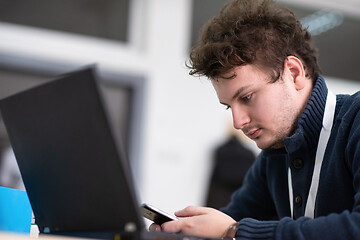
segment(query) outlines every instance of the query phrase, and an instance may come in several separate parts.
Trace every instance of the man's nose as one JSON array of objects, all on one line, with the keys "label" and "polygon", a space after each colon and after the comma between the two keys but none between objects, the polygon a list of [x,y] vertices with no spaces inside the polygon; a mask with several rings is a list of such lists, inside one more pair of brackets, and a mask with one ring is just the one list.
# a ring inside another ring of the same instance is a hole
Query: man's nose
[{"label": "man's nose", "polygon": [[250,122],[250,118],[248,113],[243,109],[239,107],[235,108],[232,108],[233,123],[234,127],[234,128],[238,129],[242,129],[243,128]]}]

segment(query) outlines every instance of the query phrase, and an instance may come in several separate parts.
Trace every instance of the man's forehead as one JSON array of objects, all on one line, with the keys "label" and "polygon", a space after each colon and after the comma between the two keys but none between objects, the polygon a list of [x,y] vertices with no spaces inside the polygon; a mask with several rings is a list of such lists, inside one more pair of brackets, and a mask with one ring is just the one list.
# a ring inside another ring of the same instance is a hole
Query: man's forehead
[{"label": "man's forehead", "polygon": [[244,66],[238,66],[236,67],[235,67],[231,69],[225,73],[218,76],[213,79],[215,81],[227,80],[232,79],[236,77],[238,73],[237,73],[240,68]]},{"label": "man's forehead", "polygon": [[269,74],[261,70],[258,66],[254,65],[246,65],[240,66],[235,68],[224,77],[220,77],[212,81],[213,86],[218,93],[218,95],[221,95],[226,98],[234,92],[239,92],[241,93],[245,91],[249,91],[249,89],[253,89],[266,83],[270,83],[270,78]]},{"label": "man's forehead", "polygon": [[213,82],[222,82],[235,79],[236,78],[248,78],[251,76],[258,75],[259,72],[262,72],[260,68],[259,68],[254,65],[247,64],[247,65],[238,66],[233,68],[224,74],[220,75],[213,79],[212,78]]}]

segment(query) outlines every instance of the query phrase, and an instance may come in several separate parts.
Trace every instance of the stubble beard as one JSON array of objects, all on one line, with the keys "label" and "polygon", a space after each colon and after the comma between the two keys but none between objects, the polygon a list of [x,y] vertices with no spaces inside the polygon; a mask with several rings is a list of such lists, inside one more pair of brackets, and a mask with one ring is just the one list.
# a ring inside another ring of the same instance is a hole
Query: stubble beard
[{"label": "stubble beard", "polygon": [[282,117],[276,116],[275,115],[273,119],[279,123],[278,128],[274,132],[270,133],[268,133],[273,135],[273,141],[271,141],[268,145],[261,149],[278,149],[284,147],[284,139],[293,135],[296,131],[298,127],[298,122],[300,118],[303,111],[303,109],[297,109],[293,106],[296,106],[295,101],[295,100],[290,99],[288,94],[284,92],[284,99],[286,99],[289,101],[285,101],[287,104],[283,106],[282,114],[280,116],[282,115]]},{"label": "stubble beard", "polygon": [[295,109],[290,106],[288,106],[285,111],[287,112],[289,117],[283,118],[281,122],[283,126],[290,122],[292,123],[289,126],[285,128],[281,128],[274,134],[275,138],[274,142],[267,148],[275,149],[278,149],[284,147],[284,141],[286,137],[289,137],[293,135],[296,131],[298,127],[298,122],[302,113],[301,109],[297,111]]},{"label": "stubble beard", "polygon": [[286,137],[292,136],[295,132],[297,128],[298,121],[300,117],[298,116],[293,122],[291,126],[287,129],[284,131],[280,131],[275,134],[275,141],[267,148],[274,149],[278,149],[284,147],[284,141]]}]

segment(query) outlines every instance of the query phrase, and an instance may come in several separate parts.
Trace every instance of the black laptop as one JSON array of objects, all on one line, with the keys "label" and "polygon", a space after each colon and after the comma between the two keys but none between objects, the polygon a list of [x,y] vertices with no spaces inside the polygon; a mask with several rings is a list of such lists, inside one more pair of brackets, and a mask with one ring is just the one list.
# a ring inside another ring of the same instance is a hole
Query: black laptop
[{"label": "black laptop", "polygon": [[123,150],[114,138],[97,84],[95,71],[91,67],[63,75],[54,80],[6,98],[0,101],[0,109],[24,182],[40,233],[58,234],[99,238],[116,238],[117,234],[136,233],[137,238],[150,238],[138,234],[143,232],[145,225],[134,190],[130,168]]}]

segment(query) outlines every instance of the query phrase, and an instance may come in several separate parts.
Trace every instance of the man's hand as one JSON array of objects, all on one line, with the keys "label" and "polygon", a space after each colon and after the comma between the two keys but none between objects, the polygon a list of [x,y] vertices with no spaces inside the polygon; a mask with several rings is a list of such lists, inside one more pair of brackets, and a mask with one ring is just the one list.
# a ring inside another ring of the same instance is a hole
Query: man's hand
[{"label": "man's hand", "polygon": [[188,206],[184,209],[177,212],[175,214],[179,219],[162,224],[161,226],[154,224],[150,226],[150,231],[162,231],[174,233],[180,232],[187,235],[192,235],[206,237],[218,238],[222,237],[230,225],[237,222],[229,216],[213,208]]}]

